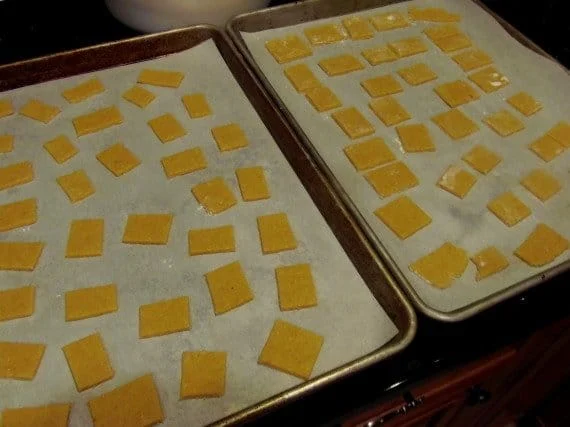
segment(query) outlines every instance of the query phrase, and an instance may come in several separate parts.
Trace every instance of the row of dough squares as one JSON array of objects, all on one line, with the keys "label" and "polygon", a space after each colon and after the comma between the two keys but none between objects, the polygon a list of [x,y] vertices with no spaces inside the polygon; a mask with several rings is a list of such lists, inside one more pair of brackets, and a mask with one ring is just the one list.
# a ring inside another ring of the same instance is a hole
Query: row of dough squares
[{"label": "row of dough squares", "polygon": [[[128,216],[123,235],[122,242],[126,244],[164,245],[168,243],[173,218],[173,214],[132,214]],[[74,220],[71,222],[65,256],[69,258],[80,258],[102,256],[104,246],[104,218]],[[297,241],[285,212],[257,217],[257,223],[262,253],[269,254],[296,249]],[[198,229],[191,229],[188,233],[188,252],[190,256],[230,252],[235,252],[236,248],[233,225],[226,225],[221,227]],[[0,270],[33,271],[39,261],[45,245],[41,242],[19,242],[1,241],[0,246]],[[27,199],[8,206],[8,210],[2,205],[2,214],[7,213],[13,218],[12,223],[31,223],[37,216],[37,204],[35,199]]]},{"label": "row of dough squares", "polygon": [[[87,401],[94,426],[125,425],[149,426],[164,421],[165,416],[160,400],[160,396],[152,374],[147,374]],[[310,377],[323,343],[323,337],[311,331],[278,319],[274,324],[258,359],[259,364],[305,379]],[[225,351],[184,351],[181,356],[181,369],[179,395],[180,399],[211,398],[224,396],[226,388],[227,366],[231,359]],[[95,333],[65,345],[62,349],[78,392],[87,390],[114,378],[115,372],[100,333]],[[31,379],[35,376],[45,352],[45,345],[30,343],[0,343],[0,378]],[[67,402],[43,406],[5,409],[2,413],[3,427],[12,427],[26,425],[48,425],[52,427],[67,427],[72,404]],[[141,307],[141,321],[157,320],[164,325],[171,321],[182,331],[190,328],[188,297],[160,302],[161,307]],[[165,319],[157,318],[160,313],[165,315]]]},{"label": "row of dough squares", "polygon": [[[428,283],[440,289],[444,289],[452,285],[454,281],[463,275],[467,267],[469,258],[465,250],[449,242],[445,242],[444,244],[409,265],[409,269]],[[569,249],[569,242],[566,238],[544,223],[539,223],[521,244],[517,248],[514,253],[517,257],[529,265],[537,267],[549,264]],[[481,280],[504,270],[510,265],[506,256],[494,246],[489,246],[479,251],[470,258],[477,270],[476,280]],[[406,217],[410,219],[417,214],[414,210],[414,206],[410,205],[410,211],[406,212]],[[397,201],[401,206],[403,201]]]},{"label": "row of dough squares", "polygon": [[[233,191],[222,177],[216,177],[191,187],[191,191],[197,200],[209,214],[216,214],[225,211],[238,203]],[[263,168],[258,166],[235,169],[235,173],[242,198],[245,202],[267,199],[271,197],[270,191]],[[205,169],[208,165],[200,147],[186,150],[163,158],[162,163],[165,174],[168,179]],[[96,189],[92,181],[82,168],[71,173],[58,177],[56,181],[72,203],[77,203],[95,194]],[[33,165],[29,160],[0,168],[0,191],[32,182],[35,177]],[[139,164],[138,160],[121,144],[116,144],[103,152],[100,156],[110,169],[124,173],[127,168],[131,170]],[[0,206],[0,210],[5,210],[12,215],[0,218],[0,231],[5,231],[21,226],[17,217],[19,204],[15,203]]]},{"label": "row of dough squares", "polygon": [[[409,27],[410,21],[447,22],[460,22],[460,16],[446,11],[440,8],[428,8],[422,9],[410,8],[408,18],[398,11],[387,12],[374,15],[368,18],[359,16],[348,17],[342,20],[342,26],[334,23],[309,27],[304,30],[304,34],[313,46],[317,46],[340,42],[348,39],[357,40],[370,39],[374,37],[374,30],[381,32]],[[312,50],[300,37],[293,35],[278,39],[271,40],[266,43],[266,47],[278,63],[284,63],[312,55]],[[390,44],[386,54],[402,57],[428,50],[420,39],[412,38]],[[460,43],[457,37],[458,33],[446,35],[450,38],[439,47],[445,51]],[[371,57],[375,56],[371,52]]]},{"label": "row of dough squares", "polygon": [[[221,315],[253,301],[254,295],[244,270],[239,262],[232,263],[219,267],[205,274],[205,280],[208,286],[215,315]],[[281,311],[297,310],[317,306],[317,293],[310,264],[296,264],[277,267],[274,272],[277,285],[278,300]],[[95,317],[118,311],[117,285],[111,284],[74,290],[65,293],[65,321],[75,321]],[[175,310],[175,306],[165,302],[160,302],[141,307],[140,316],[140,338],[148,338],[190,329],[187,310]],[[35,287],[30,285],[11,289],[0,291],[0,322],[32,316],[35,311]],[[155,314],[145,320],[144,312]],[[182,324],[181,330],[177,325]]]}]

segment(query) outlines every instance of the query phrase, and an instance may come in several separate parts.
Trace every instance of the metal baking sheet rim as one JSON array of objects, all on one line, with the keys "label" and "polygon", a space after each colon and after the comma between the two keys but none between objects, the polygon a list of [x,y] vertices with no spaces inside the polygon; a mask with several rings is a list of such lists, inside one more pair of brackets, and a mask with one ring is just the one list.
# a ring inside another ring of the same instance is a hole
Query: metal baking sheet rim
[{"label": "metal baking sheet rim", "polygon": [[[189,27],[92,46],[0,66],[0,76],[17,74],[17,78],[0,79],[0,93],[6,90],[51,80],[155,58],[190,48],[206,40],[213,39],[219,50],[221,45],[229,51],[237,65],[227,64],[232,73],[248,97],[253,96],[260,98],[268,105],[270,111],[277,119],[289,138],[303,154],[308,164],[312,163],[304,145],[289,124],[280,113],[279,108],[268,95],[255,75],[249,68],[238,50],[227,35],[215,26],[207,25],[198,25]],[[417,318],[412,306],[392,277],[370,243],[322,173],[318,168],[306,165],[319,176],[335,206],[349,223],[356,238],[375,263],[388,289],[389,298],[385,296],[386,291],[382,291],[381,297],[392,307],[398,305],[402,321],[390,316],[398,328],[398,334],[383,346],[370,353],[299,385],[291,388],[214,422],[210,425],[225,426],[250,421],[303,396],[312,393],[333,382],[388,358],[400,352],[410,344],[417,332]],[[187,35],[198,33],[196,43],[166,52],[161,51],[146,54],[144,58],[130,57],[124,61],[108,58],[108,63],[93,69],[92,58],[74,65],[66,65],[64,72],[58,69],[46,72],[40,65],[47,63],[61,61],[71,57],[76,60],[89,53],[127,46],[135,42],[156,41],[178,35]],[[238,66],[250,82],[243,82],[244,77],[236,75],[235,70]],[[242,87],[247,84],[253,85],[254,93],[249,93]],[[25,75],[26,67],[35,70],[29,76]],[[274,126],[269,126],[264,122],[273,136]],[[326,217],[318,204],[313,200],[322,215]],[[254,106],[255,111],[259,114],[258,108]],[[376,292],[373,298],[378,299]],[[394,311],[385,309],[387,313]],[[227,63],[229,58],[224,57]]]},{"label": "metal baking sheet rim", "polygon": [[[267,16],[267,22],[271,22],[271,17],[277,14],[285,14],[301,18],[307,17],[302,13],[313,6],[329,2],[329,0],[302,0],[295,3],[242,14],[235,17],[227,23],[226,30],[237,47],[241,52],[267,91],[278,105],[281,112],[287,119],[327,177],[331,184],[364,231],[367,237],[378,252],[397,282],[401,286],[417,308],[425,315],[443,322],[459,322],[486,310],[495,305],[519,294],[562,273],[570,271],[570,261],[564,262],[546,271],[526,279],[504,290],[488,296],[466,306],[450,312],[445,312],[433,308],[422,300],[390,256],[378,237],[373,231],[319,154],[297,121],[289,111],[260,68],[255,61],[240,33],[238,24],[242,23],[246,26],[251,17]],[[568,72],[565,67],[514,27],[489,9],[479,0],[471,0],[490,15],[510,34],[520,43],[530,49],[551,60]],[[352,6],[351,10],[334,10],[329,14],[318,19],[326,18],[402,2],[406,0],[370,0],[369,4],[359,5],[355,2],[351,2]],[[287,25],[293,25],[311,20],[305,21],[300,19]]]}]

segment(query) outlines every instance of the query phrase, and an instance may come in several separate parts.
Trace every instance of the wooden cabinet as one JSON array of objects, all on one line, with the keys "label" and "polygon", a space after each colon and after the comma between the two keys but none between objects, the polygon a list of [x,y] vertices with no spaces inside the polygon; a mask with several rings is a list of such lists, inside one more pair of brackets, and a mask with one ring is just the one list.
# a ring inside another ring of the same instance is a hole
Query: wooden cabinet
[{"label": "wooden cabinet", "polygon": [[540,330],[521,342],[501,350],[489,356],[457,368],[451,372],[444,373],[423,383],[412,387],[400,397],[377,405],[345,421],[342,427],[418,427],[422,426],[437,427],[474,427],[478,426],[503,427],[509,423],[525,417],[537,425],[559,425],[559,419],[570,419],[570,400],[565,401],[570,395],[570,317]]}]

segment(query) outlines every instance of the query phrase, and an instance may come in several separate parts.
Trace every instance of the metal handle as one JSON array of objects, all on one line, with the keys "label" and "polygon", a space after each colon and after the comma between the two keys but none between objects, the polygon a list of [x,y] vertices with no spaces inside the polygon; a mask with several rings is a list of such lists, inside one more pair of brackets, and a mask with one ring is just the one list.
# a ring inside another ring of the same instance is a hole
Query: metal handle
[{"label": "metal handle", "polygon": [[403,393],[403,397],[406,402],[405,404],[398,408],[381,416],[369,420],[363,425],[366,427],[377,427],[383,425],[388,422],[399,416],[405,415],[412,410],[423,404],[424,402],[422,397],[415,398],[409,391]]}]

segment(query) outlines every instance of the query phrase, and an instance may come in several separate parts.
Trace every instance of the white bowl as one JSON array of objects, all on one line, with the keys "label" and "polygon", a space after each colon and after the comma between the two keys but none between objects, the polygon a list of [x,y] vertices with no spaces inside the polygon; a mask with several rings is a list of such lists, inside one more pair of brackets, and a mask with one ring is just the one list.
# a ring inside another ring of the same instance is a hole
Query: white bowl
[{"label": "white bowl", "polygon": [[145,32],[155,32],[198,24],[210,24],[222,26],[232,17],[238,14],[268,6],[269,0],[105,0],[109,10],[119,21],[137,30]]}]

